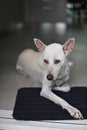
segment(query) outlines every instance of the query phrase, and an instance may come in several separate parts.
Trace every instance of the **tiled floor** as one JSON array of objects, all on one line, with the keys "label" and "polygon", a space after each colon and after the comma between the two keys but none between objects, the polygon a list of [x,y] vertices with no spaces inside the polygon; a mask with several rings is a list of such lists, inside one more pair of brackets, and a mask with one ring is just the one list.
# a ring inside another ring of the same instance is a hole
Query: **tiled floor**
[{"label": "tiled floor", "polygon": [[78,26],[70,26],[66,28],[65,24],[64,26],[63,24],[64,29],[62,32],[58,31],[57,28],[59,26],[55,26],[58,24],[45,23],[41,23],[43,24],[33,24],[26,27],[21,31],[21,30],[16,31],[11,33],[7,36],[4,36],[0,38],[0,81],[0,109],[9,109],[9,110],[13,109],[15,101],[15,99],[18,88],[31,86],[31,83],[28,78],[23,77],[23,76],[18,74],[15,69],[15,66],[18,54],[23,50],[26,48],[33,48],[35,49],[33,41],[33,38],[36,37],[40,39],[46,43],[47,44],[49,44],[53,42],[60,42],[61,44],[65,42],[68,39],[72,37],[75,37],[76,41],[76,44],[74,49],[72,53],[69,57],[70,60],[74,62],[74,66],[72,67],[71,74],[70,82],[71,86],[87,86],[87,24],[82,25]]}]

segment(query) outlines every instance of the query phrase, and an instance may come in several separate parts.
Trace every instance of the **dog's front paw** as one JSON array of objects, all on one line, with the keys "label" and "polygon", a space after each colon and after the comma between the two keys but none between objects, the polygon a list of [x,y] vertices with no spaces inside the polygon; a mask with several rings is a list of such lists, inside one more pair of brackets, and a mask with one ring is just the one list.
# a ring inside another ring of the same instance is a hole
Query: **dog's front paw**
[{"label": "dog's front paw", "polygon": [[62,86],[58,86],[54,87],[54,91],[55,90],[66,92],[69,92],[70,91],[70,87],[68,83],[63,84]]},{"label": "dog's front paw", "polygon": [[71,106],[67,106],[66,110],[70,113],[71,116],[77,119],[83,119],[83,116],[79,110]]}]

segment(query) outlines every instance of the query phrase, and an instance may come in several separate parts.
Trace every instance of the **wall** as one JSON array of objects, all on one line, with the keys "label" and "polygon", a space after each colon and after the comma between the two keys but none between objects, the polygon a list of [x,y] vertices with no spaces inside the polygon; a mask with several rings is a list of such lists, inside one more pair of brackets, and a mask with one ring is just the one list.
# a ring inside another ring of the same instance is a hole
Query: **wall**
[{"label": "wall", "polygon": [[62,22],[66,22],[66,4],[67,0],[26,0],[26,13],[25,20],[28,22],[59,22],[57,21]]},{"label": "wall", "polygon": [[10,24],[16,22],[20,21],[24,21],[24,0],[0,0],[0,31],[2,31],[8,29]]}]

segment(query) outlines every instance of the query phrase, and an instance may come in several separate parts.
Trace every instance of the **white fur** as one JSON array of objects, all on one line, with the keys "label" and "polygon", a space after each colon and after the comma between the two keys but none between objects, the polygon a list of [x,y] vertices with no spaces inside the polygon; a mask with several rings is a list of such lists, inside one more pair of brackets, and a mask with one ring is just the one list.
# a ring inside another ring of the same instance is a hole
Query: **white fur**
[{"label": "white fur", "polygon": [[[44,97],[61,106],[62,108],[67,110],[70,114],[72,116],[75,118],[80,119],[84,118],[83,117],[80,111],[77,109],[71,106],[71,105],[61,98],[53,93],[50,86],[51,86],[54,79],[55,81],[63,64],[65,60],[67,55],[71,52],[73,47],[75,43],[75,39],[74,38],[70,39],[63,45],[57,44],[59,43],[54,43],[47,46],[41,41],[40,40],[35,38],[34,40],[35,44],[37,47],[39,51],[40,52],[37,52],[33,50],[29,49],[25,50],[19,55],[18,60],[16,65],[16,69],[21,73],[27,76],[28,76],[34,80],[32,81],[36,81],[41,83],[42,84],[42,88],[40,94],[40,95]],[[47,77],[47,76],[51,75],[51,78],[54,78],[50,80]],[[60,62],[59,63],[55,63],[55,60],[60,60]],[[64,89],[66,89],[62,87],[63,89],[59,89],[64,91]],[[65,90],[66,91],[70,90],[69,88]],[[67,86],[68,86],[67,84],[66,88]]]}]

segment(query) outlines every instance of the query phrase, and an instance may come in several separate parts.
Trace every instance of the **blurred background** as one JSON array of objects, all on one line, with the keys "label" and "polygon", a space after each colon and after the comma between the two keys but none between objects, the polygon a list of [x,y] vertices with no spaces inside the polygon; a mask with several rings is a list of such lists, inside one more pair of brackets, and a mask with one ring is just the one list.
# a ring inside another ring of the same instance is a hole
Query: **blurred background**
[{"label": "blurred background", "polygon": [[15,67],[17,59],[18,56],[20,52],[27,48],[31,48],[36,50],[35,46],[34,45],[33,38],[37,38],[41,39],[44,43],[48,45],[49,44],[55,42],[63,44],[70,38],[73,37],[76,39],[76,44],[71,55],[70,54],[69,59],[75,63],[72,67],[71,72],[70,82],[69,80],[71,86],[87,86],[87,0],[0,0],[0,109],[3,109],[12,110],[14,106],[16,94],[18,89],[24,87],[30,87],[31,85],[31,81],[27,78],[17,73]]}]

